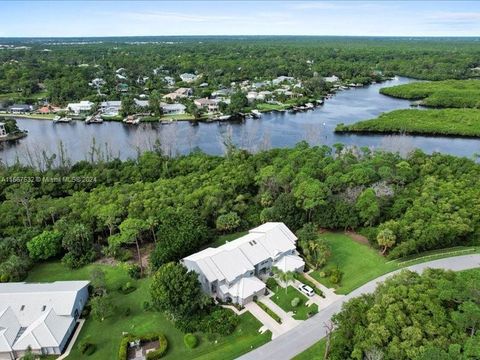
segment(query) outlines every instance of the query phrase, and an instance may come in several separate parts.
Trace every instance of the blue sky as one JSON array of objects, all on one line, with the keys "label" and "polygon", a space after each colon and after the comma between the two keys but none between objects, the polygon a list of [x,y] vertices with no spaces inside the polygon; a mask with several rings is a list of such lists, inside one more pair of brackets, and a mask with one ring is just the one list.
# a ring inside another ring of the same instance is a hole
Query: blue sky
[{"label": "blue sky", "polygon": [[346,35],[403,36],[480,36],[480,2],[470,1],[299,1],[115,1],[0,1],[0,37],[23,36],[117,36],[150,35]]}]

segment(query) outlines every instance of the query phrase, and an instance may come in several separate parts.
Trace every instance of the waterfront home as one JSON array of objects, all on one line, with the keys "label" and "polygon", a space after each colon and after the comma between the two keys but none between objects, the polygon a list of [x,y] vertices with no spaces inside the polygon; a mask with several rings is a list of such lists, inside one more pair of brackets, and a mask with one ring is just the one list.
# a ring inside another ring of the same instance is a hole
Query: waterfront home
[{"label": "waterfront home", "polygon": [[105,101],[100,103],[99,109],[101,113],[107,116],[118,116],[121,109],[121,101]]},{"label": "waterfront home", "polygon": [[36,112],[38,112],[40,114],[48,114],[55,113],[61,110],[61,108],[60,107],[56,107],[51,105],[46,105],[37,109]]},{"label": "waterfront home", "polygon": [[196,99],[195,98],[194,103],[198,108],[201,108],[205,109],[209,112],[217,112],[219,109],[219,101],[214,99],[202,98],[200,99]]},{"label": "waterfront home", "polygon": [[258,95],[258,92],[254,91],[249,91],[246,96],[249,102],[251,102],[257,99]]},{"label": "waterfront home", "polygon": [[30,113],[33,109],[33,107],[32,105],[24,104],[14,104],[8,108],[8,111],[14,114]]},{"label": "waterfront home", "polygon": [[326,77],[323,79],[327,82],[334,83],[340,81],[340,78],[335,75],[333,75],[329,77]]},{"label": "waterfront home", "polygon": [[197,273],[203,290],[211,296],[218,297],[221,301],[232,302],[242,305],[252,300],[256,296],[264,294],[265,290],[265,283],[259,279],[268,277],[274,266],[285,272],[292,271],[303,271],[305,263],[298,255],[296,248],[297,237],[292,233],[284,223],[269,222],[250,230],[248,234],[216,248],[208,248],[182,259],[181,263],[188,269]]},{"label": "waterfront home", "polygon": [[161,103],[161,107],[164,115],[180,115],[185,114],[186,110],[186,106],[182,104],[178,103],[171,104]]},{"label": "waterfront home", "polygon": [[194,74],[188,73],[184,73],[180,75],[181,80],[187,83],[189,83],[193,82],[197,80],[199,76],[198,76]]},{"label": "waterfront home", "polygon": [[169,99],[174,101],[175,100],[178,98],[185,98],[192,95],[193,94],[193,90],[190,88],[180,88],[170,93],[163,96],[163,99]]},{"label": "waterfront home", "polygon": [[6,137],[8,135],[6,131],[5,124],[2,122],[0,122],[0,137]]},{"label": "waterfront home", "polygon": [[211,93],[212,98],[225,97],[230,96],[233,92],[234,91],[230,88],[227,88],[223,89],[219,89]]},{"label": "waterfront home", "polygon": [[90,112],[91,111],[94,104],[94,103],[87,100],[88,101],[81,101],[78,103],[69,103],[67,106],[67,110],[72,113],[76,115],[78,115],[82,113]]},{"label": "waterfront home", "polygon": [[88,299],[88,281],[58,281],[51,283],[27,283],[21,282],[0,284],[0,359],[16,359],[22,357],[29,348],[34,354],[43,355],[58,355],[62,353],[69,342],[83,308]]}]

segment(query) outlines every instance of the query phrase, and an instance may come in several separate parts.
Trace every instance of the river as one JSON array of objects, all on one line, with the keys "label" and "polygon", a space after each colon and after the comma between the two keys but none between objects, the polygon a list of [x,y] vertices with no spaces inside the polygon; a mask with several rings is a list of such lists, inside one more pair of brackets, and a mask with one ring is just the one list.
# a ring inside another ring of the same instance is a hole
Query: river
[{"label": "river", "polygon": [[93,140],[103,153],[114,157],[118,156],[123,159],[136,157],[139,152],[153,149],[158,139],[164,152],[171,155],[187,153],[193,149],[198,148],[209,154],[222,154],[224,150],[223,142],[228,137],[238,146],[254,151],[275,147],[292,147],[301,140],[305,140],[312,144],[324,144],[330,146],[337,143],[398,151],[404,154],[418,147],[427,153],[438,152],[470,157],[475,153],[480,153],[480,139],[399,135],[377,135],[335,134],[334,130],[337,124],[342,122],[347,124],[362,120],[374,118],[384,112],[410,107],[410,101],[387,97],[378,93],[381,87],[392,86],[407,83],[414,80],[399,77],[383,83],[341,91],[314,110],[292,114],[287,112],[281,113],[275,112],[264,114],[261,119],[247,119],[243,122],[201,123],[195,126],[188,122],[179,122],[166,125],[145,123],[137,126],[130,126],[115,122],[87,125],[82,122],[75,122],[64,124],[54,124],[50,121],[30,119],[18,119],[18,126],[29,131],[27,137],[13,144],[0,144],[0,160],[10,163],[18,159],[24,163],[30,163],[32,158],[38,158],[43,151],[47,154],[58,153],[59,143],[63,143],[67,155],[74,161],[89,159]]}]

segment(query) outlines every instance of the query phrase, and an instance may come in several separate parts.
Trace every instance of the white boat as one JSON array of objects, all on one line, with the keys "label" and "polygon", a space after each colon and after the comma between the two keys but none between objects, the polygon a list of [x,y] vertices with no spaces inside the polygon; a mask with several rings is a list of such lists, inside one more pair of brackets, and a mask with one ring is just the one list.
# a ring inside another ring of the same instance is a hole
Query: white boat
[{"label": "white boat", "polygon": [[68,123],[72,121],[72,118],[68,117],[64,117],[56,116],[53,118],[53,122],[56,123]]},{"label": "white boat", "polygon": [[254,117],[260,118],[262,115],[260,111],[255,109],[250,112],[252,113]]},{"label": "white boat", "polygon": [[231,115],[221,115],[223,116],[219,116],[215,119],[222,120],[226,120],[230,119]]},{"label": "white boat", "polygon": [[305,106],[307,109],[313,109],[314,108],[314,104],[310,103],[306,103]]},{"label": "white boat", "polygon": [[100,115],[95,115],[93,116],[88,116],[85,120],[85,122],[86,124],[101,123],[103,122],[103,120]]},{"label": "white boat", "polygon": [[130,115],[123,119],[123,121],[124,123],[129,124],[136,125],[140,123],[140,119],[135,117],[135,116]]}]

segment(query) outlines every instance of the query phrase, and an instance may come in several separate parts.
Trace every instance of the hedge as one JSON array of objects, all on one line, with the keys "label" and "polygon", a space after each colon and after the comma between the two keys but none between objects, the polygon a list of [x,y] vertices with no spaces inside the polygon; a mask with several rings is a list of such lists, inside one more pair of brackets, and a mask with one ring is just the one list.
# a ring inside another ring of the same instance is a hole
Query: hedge
[{"label": "hedge", "polygon": [[266,305],[259,301],[257,302],[256,302],[261,309],[263,310],[271,317],[280,324],[282,323],[281,318]]},{"label": "hedge", "polygon": [[168,342],[164,334],[153,333],[139,336],[132,334],[125,335],[122,339],[120,345],[118,356],[118,360],[127,360],[128,352],[128,346],[129,342],[133,341],[138,340],[142,343],[158,340],[159,342],[159,348],[155,350],[148,353],[146,359],[149,360],[153,360],[160,359],[166,352],[168,348]]}]

